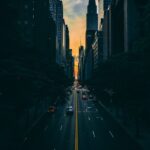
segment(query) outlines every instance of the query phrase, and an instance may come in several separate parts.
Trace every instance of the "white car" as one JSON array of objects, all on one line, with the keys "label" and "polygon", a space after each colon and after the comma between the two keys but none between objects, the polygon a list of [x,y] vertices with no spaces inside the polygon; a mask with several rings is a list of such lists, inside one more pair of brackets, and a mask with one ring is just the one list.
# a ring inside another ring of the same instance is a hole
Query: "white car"
[{"label": "white car", "polygon": [[73,114],[73,107],[72,106],[68,106],[66,109],[66,114],[68,115]]}]

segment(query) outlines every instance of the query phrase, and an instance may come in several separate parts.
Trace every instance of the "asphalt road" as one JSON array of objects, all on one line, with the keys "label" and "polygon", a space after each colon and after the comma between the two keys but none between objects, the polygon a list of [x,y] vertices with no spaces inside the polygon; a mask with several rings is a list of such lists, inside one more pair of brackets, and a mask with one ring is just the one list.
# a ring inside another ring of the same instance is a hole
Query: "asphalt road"
[{"label": "asphalt road", "polygon": [[[47,113],[45,118],[30,136],[26,138],[21,150],[141,150],[138,144],[134,142],[134,141],[120,126],[112,117],[101,105],[98,101],[95,102],[91,99],[86,100],[82,100],[82,89],[78,94],[75,89],[70,96],[69,100],[66,104],[62,106],[58,106],[56,113]],[[73,115],[66,115],[66,106],[72,105],[74,109]]]}]

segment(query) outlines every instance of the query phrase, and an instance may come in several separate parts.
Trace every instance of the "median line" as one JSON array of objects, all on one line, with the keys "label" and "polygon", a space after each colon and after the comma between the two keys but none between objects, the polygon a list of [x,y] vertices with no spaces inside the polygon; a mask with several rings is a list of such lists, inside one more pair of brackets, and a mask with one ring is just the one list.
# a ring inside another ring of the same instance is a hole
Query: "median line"
[{"label": "median line", "polygon": [[96,136],[94,130],[92,130],[93,137],[96,138]]},{"label": "median line", "polygon": [[110,130],[109,133],[110,134],[113,139],[114,137],[114,136],[112,132]]},{"label": "median line", "polygon": [[78,150],[78,105],[77,94],[76,91],[74,96],[75,98],[75,150]]}]

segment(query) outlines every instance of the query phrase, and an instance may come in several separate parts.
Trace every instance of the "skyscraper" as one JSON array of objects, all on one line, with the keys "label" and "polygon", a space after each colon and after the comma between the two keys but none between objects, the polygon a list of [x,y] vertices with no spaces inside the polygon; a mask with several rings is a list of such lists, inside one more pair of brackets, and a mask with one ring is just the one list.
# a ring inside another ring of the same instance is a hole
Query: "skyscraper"
[{"label": "skyscraper", "polygon": [[57,33],[57,43],[56,58],[56,62],[59,64],[61,64],[62,59],[61,61],[62,51],[62,45],[63,39],[62,41],[63,35],[63,4],[61,0],[59,0],[57,1],[57,5],[56,8],[57,6],[56,13],[56,19]]},{"label": "skyscraper", "polygon": [[57,0],[49,0],[50,6],[50,13],[54,21],[56,22],[56,10]]},{"label": "skyscraper", "polygon": [[111,3],[112,0],[104,0],[103,4],[104,4],[103,8],[104,6],[104,13],[108,8],[108,7]]},{"label": "skyscraper", "polygon": [[87,21],[86,19],[86,26],[87,24],[86,30],[97,30],[98,28],[98,19],[97,8],[95,0],[89,0],[88,8],[87,13],[87,18],[86,16]]},{"label": "skyscraper", "polygon": [[94,33],[98,30],[98,19],[97,8],[95,0],[89,0],[89,2],[87,10],[86,30],[86,51],[88,51],[91,47]]},{"label": "skyscraper", "polygon": [[95,34],[95,33],[98,29],[98,19],[97,8],[95,0],[89,0],[88,8],[87,8],[86,29],[86,45],[85,58],[84,62],[85,60],[85,67],[84,72],[85,76],[85,80],[89,79],[91,77],[93,68],[93,55],[92,44],[94,40]]},{"label": "skyscraper", "polygon": [[104,0],[98,0],[98,27],[100,31],[101,26],[101,22],[103,17],[104,17],[104,13],[103,4]]}]

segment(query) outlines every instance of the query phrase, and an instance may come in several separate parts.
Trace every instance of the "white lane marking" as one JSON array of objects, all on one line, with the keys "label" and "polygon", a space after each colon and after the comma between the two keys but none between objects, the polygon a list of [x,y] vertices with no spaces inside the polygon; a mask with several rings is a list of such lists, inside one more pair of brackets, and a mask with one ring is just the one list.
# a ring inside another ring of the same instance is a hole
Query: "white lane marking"
[{"label": "white lane marking", "polygon": [[88,107],[86,108],[91,109],[93,107]]},{"label": "white lane marking", "polygon": [[95,132],[92,130],[93,137],[96,138]]},{"label": "white lane marking", "polygon": [[89,122],[91,120],[89,116],[88,118]]},{"label": "white lane marking", "polygon": [[112,132],[110,130],[109,133],[110,134],[113,139],[114,137],[114,136]]},{"label": "white lane marking", "polygon": [[62,131],[62,124],[60,127],[60,131]]},{"label": "white lane marking", "polygon": [[47,131],[48,127],[47,125],[44,129],[44,131]]},{"label": "white lane marking", "polygon": [[99,116],[95,117],[98,119],[101,119],[103,122],[103,117]]}]

